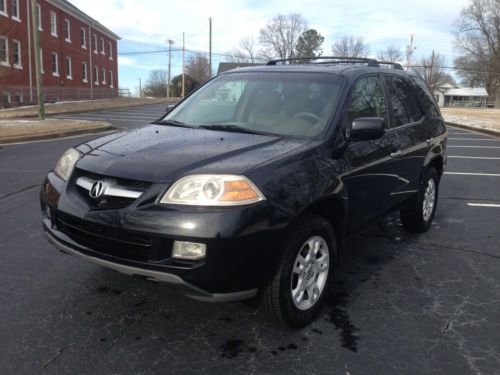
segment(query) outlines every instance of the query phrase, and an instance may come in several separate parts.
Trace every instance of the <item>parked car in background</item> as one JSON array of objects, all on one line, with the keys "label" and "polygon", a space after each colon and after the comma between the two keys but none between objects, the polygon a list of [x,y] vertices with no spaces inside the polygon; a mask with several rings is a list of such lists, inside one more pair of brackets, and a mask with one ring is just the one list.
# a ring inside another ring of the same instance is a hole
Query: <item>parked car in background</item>
[{"label": "parked car in background", "polygon": [[62,251],[123,273],[170,284],[189,296],[204,301],[232,301],[257,297],[264,311],[272,318],[291,327],[302,327],[314,318],[327,297],[342,243],[369,223],[394,210],[399,210],[403,226],[414,233],[429,230],[436,209],[439,184],[446,162],[446,131],[443,119],[427,86],[422,80],[404,71],[399,65],[355,58],[322,58],[309,61],[272,60],[268,65],[228,71],[211,80],[153,124],[141,128],[109,135],[81,144],[67,151],[48,175],[41,190],[42,222],[47,239]]}]

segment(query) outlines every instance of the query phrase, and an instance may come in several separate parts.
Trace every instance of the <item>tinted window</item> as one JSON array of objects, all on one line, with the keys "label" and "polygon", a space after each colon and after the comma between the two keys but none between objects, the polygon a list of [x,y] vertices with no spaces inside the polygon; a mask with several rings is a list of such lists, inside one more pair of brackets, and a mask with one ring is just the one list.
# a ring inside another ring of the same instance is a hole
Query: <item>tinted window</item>
[{"label": "tinted window", "polygon": [[350,102],[347,108],[347,116],[349,127],[354,119],[361,117],[379,117],[383,118],[387,121],[387,108],[380,80],[377,75],[358,79],[352,91]]},{"label": "tinted window", "polygon": [[409,82],[399,77],[392,77],[386,77],[388,93],[388,97],[391,103],[394,120],[394,126],[398,126],[419,121],[423,118],[423,113],[417,101],[413,92],[413,89]]},{"label": "tinted window", "polygon": [[410,79],[413,81],[417,96],[420,100],[423,106],[424,106],[424,110],[429,118],[439,118],[441,117],[438,109],[437,108],[436,101],[425,81],[417,77],[411,77]]}]

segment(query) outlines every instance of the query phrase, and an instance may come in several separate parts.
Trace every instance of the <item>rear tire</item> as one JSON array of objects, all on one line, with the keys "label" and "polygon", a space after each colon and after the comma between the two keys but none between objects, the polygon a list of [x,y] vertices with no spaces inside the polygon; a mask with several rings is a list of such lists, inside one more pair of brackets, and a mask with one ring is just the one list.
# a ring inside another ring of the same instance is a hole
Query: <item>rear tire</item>
[{"label": "rear tire", "polygon": [[400,212],[400,217],[404,228],[410,232],[423,233],[429,229],[434,217],[437,205],[439,188],[439,176],[435,168],[431,167],[425,173],[423,182],[419,191],[407,204]]},{"label": "rear tire", "polygon": [[295,225],[283,248],[280,265],[274,276],[261,291],[260,302],[260,309],[273,320],[292,328],[301,328],[310,322],[320,310],[328,294],[330,281],[337,259],[337,246],[333,228],[327,220],[317,215],[307,215]]}]

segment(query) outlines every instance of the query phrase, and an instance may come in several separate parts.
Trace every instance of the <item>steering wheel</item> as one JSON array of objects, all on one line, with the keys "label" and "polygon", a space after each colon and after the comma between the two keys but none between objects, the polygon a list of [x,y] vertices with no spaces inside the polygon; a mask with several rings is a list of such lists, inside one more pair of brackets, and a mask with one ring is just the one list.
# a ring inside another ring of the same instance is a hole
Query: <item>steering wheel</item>
[{"label": "steering wheel", "polygon": [[302,112],[295,114],[292,118],[292,119],[299,118],[304,119],[307,121],[311,122],[311,124],[320,123],[323,121],[320,117],[310,112]]}]

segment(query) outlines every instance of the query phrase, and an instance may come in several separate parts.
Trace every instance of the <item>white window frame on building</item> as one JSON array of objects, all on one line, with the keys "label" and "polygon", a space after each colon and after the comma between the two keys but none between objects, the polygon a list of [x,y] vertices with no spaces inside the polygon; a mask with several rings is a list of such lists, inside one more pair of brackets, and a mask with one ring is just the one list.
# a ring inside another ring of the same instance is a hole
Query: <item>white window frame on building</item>
[{"label": "white window frame on building", "polygon": [[109,60],[113,60],[113,52],[112,43],[110,42],[108,42],[109,54]]},{"label": "white window frame on building", "polygon": [[88,83],[87,68],[87,63],[84,61],[82,61],[82,80],[84,83]]},{"label": "white window frame on building", "polygon": [[104,55],[105,55],[105,43],[104,38],[101,37],[101,54]]},{"label": "white window frame on building", "polygon": [[[82,27],[80,33],[81,42],[81,46],[83,49],[87,49],[86,32],[85,28]],[[82,37],[83,35],[83,39]]]},{"label": "white window frame on building", "polygon": [[38,17],[38,30],[43,31],[42,22],[42,15],[41,4],[39,3],[37,3]]},{"label": "white window frame on building", "polygon": [[66,56],[66,78],[71,80],[73,79],[72,74],[72,58],[68,56]]},{"label": "white window frame on building", "polygon": [[11,96],[10,92],[1,92],[0,95],[1,93],[0,97],[3,96],[5,96],[7,100],[6,103],[11,103]]},{"label": "white window frame on building", "polygon": [[53,11],[51,11],[50,14],[50,25],[51,35],[55,37],[59,36],[58,35],[57,26],[57,14]]},{"label": "white window frame on building", "polygon": [[8,17],[7,8],[7,1],[9,0],[0,0],[0,15],[2,15]]},{"label": "white window frame on building", "polygon": [[16,21],[21,22],[20,17],[19,0],[11,0],[11,7],[12,5],[11,14],[11,18]]},{"label": "white window frame on building", "polygon": [[71,27],[70,20],[68,19],[64,19],[64,31],[65,41],[71,43]]},{"label": "white window frame on building", "polygon": [[99,86],[99,71],[98,66],[94,66],[94,84],[97,86]]},{"label": "white window frame on building", "polygon": [[106,69],[104,68],[102,68],[102,84],[105,85],[106,85]]},{"label": "white window frame on building", "polygon": [[23,101],[23,94],[20,92],[15,92],[14,94],[14,98],[15,102],[20,103],[24,102]]},{"label": "white window frame on building", "polygon": [[41,47],[39,51],[40,53],[40,66],[41,74],[44,74],[43,56],[43,50]]},{"label": "white window frame on building", "polygon": [[114,78],[113,80],[113,73],[111,69],[109,72],[110,84],[110,88],[111,88],[115,87],[113,85]]},{"label": "white window frame on building", "polygon": [[[22,50],[20,41],[14,39],[12,40],[13,46],[13,67],[18,69],[22,69],[22,59],[21,52]],[[17,54],[17,59],[16,57]]]},{"label": "white window frame on building", "polygon": [[95,34],[93,34],[93,53],[96,54],[98,53],[97,39],[97,35]]},{"label": "white window frame on building", "polygon": [[10,66],[9,57],[9,42],[7,37],[2,35],[0,35],[0,40],[3,40],[5,52],[5,56],[2,60],[0,56],[0,65],[5,66]]},{"label": "white window frame on building", "polygon": [[53,76],[58,77],[59,77],[59,64],[58,55],[56,52],[52,52],[51,56],[52,74]]}]

